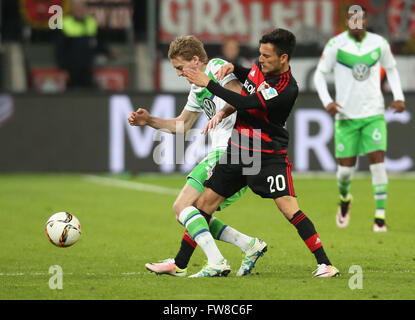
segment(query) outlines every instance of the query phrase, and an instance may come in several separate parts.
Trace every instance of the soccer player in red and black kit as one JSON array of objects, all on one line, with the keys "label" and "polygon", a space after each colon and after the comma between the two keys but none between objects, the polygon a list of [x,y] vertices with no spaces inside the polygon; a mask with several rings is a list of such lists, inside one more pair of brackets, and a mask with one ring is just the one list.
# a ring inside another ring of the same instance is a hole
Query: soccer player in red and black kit
[{"label": "soccer player in red and black kit", "polygon": [[[205,183],[205,192],[198,200],[195,207],[190,207],[183,210],[180,220],[185,224],[197,213],[205,213],[211,215],[222,201],[247,184],[253,192],[264,198],[273,198],[277,206],[284,215],[296,228],[300,236],[316,258],[318,266],[315,272],[314,277],[334,277],[341,273],[332,265],[323,248],[322,243],[311,220],[301,211],[296,200],[291,172],[292,164],[288,161],[287,150],[289,137],[285,124],[298,95],[298,86],[291,72],[289,61],[295,47],[296,40],[294,34],[284,29],[276,29],[262,36],[260,43],[260,56],[258,61],[250,70],[230,64],[224,65],[219,72],[218,79],[232,71],[243,84],[242,94],[235,93],[220,86],[202,72],[186,69],[185,74],[189,82],[204,87],[233,106],[226,107],[213,118],[207,127],[213,126],[231,113],[237,110],[237,118],[227,151],[213,169],[212,175]],[[201,246],[208,257],[215,256],[218,263],[206,266],[194,277],[212,276],[216,272],[219,276],[222,269],[228,269],[227,263],[214,242]],[[248,164],[247,159],[259,159]]]}]

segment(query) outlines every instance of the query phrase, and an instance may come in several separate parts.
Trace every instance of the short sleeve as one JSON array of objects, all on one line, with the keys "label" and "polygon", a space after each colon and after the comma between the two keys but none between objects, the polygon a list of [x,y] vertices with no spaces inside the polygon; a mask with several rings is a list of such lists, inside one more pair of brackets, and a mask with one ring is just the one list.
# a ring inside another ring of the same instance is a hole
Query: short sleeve
[{"label": "short sleeve", "polygon": [[192,84],[192,88],[189,93],[188,97],[187,102],[184,108],[185,109],[192,112],[201,112],[203,111],[199,105],[195,95],[193,86]]},{"label": "short sleeve", "polygon": [[230,74],[225,77],[220,81],[219,80],[220,85],[224,87],[226,84],[233,80],[238,80],[239,83],[239,81],[233,73]]},{"label": "short sleeve", "polygon": [[233,73],[229,74],[222,79],[218,81],[216,78],[216,74],[222,66],[228,63],[228,61],[219,58],[215,58],[210,61],[209,66],[210,68],[209,75],[212,79],[212,77],[223,87],[229,82],[233,80],[237,79],[235,75]]}]

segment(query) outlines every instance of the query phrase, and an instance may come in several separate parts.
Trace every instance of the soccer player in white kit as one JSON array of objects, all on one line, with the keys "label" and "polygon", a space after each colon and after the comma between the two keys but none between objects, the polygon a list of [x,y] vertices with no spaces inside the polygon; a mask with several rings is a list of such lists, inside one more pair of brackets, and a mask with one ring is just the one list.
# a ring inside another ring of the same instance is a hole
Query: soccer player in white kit
[{"label": "soccer player in white kit", "polygon": [[[267,243],[257,238],[248,236],[227,225],[216,217],[198,214],[189,219],[186,230],[182,237],[181,246],[175,258],[166,259],[158,263],[147,263],[145,268],[157,274],[166,274],[179,277],[187,275],[187,266],[197,244],[205,242],[205,238],[209,237],[236,245],[245,253],[236,276],[245,276],[252,271],[258,258],[262,256],[267,249]],[[147,110],[140,108],[129,116],[130,124],[136,126],[148,126],[171,133],[187,133],[203,112],[209,120],[226,105],[225,101],[205,89],[192,84],[187,101],[180,116],[170,119],[162,119],[150,115]],[[178,221],[179,214],[187,207],[193,205],[204,191],[204,182],[222,154],[225,153],[236,118],[236,111],[217,125],[215,129],[209,132],[211,143],[211,150],[205,158],[199,162],[187,176],[186,183],[177,198],[173,206]],[[216,73],[227,61],[217,58],[209,60],[202,42],[194,36],[190,35],[177,38],[170,43],[168,56],[179,77],[184,75],[183,68],[192,68],[201,70],[220,85],[240,93],[241,85],[233,73],[220,80],[216,80]],[[231,271],[228,263],[225,259],[217,269],[203,275],[207,277],[214,276],[225,276]],[[218,209],[222,210],[240,198],[247,188],[243,188],[222,202]]]},{"label": "soccer player in white kit", "polygon": [[[344,228],[349,224],[351,199],[350,186],[354,173],[357,156],[368,154],[376,209],[373,227],[373,232],[386,232],[385,214],[388,185],[388,179],[384,162],[385,152],[387,148],[387,130],[384,115],[385,108],[383,96],[381,90],[381,65],[386,71],[387,78],[393,95],[393,101],[388,108],[394,108],[396,112],[402,112],[405,108],[404,97],[401,87],[400,80],[396,67],[396,62],[391,52],[390,46],[386,39],[379,35],[367,31],[367,9],[358,6],[358,11],[349,11],[346,21],[348,30],[330,39],[326,45],[314,76],[314,83],[321,101],[329,114],[335,116],[335,156],[338,162],[337,171],[337,180],[340,197],[340,203],[336,218],[337,227]],[[334,73],[336,96],[334,101],[328,91],[325,76],[332,72]]]}]

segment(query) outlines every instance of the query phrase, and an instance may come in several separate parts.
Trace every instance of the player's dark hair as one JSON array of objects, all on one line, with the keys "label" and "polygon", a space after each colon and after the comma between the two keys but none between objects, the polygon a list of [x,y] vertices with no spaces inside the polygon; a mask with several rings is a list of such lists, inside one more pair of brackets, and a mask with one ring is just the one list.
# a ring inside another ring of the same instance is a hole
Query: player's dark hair
[{"label": "player's dark hair", "polygon": [[296,43],[296,39],[295,35],[291,32],[287,30],[281,28],[277,28],[268,33],[263,35],[259,42],[261,44],[270,43],[274,45],[274,49],[276,53],[280,56],[287,53],[289,61],[295,49]]}]

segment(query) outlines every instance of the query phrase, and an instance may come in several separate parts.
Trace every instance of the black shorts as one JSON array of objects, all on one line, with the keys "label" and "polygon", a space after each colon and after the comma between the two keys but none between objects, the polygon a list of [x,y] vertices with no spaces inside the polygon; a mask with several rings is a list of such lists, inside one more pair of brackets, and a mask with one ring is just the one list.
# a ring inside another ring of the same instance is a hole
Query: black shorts
[{"label": "black shorts", "polygon": [[[225,163],[218,162],[214,167],[211,176],[205,181],[204,185],[227,199],[242,188],[248,185],[253,192],[264,198],[268,198],[275,199],[284,196],[295,196],[293,181],[291,173],[292,169],[292,163],[290,163],[287,155],[282,155],[278,157],[266,159],[262,159],[260,168],[258,173],[254,175],[244,174],[242,170],[248,166],[241,164],[233,164],[229,161]],[[223,157],[227,156],[226,152]]]}]

